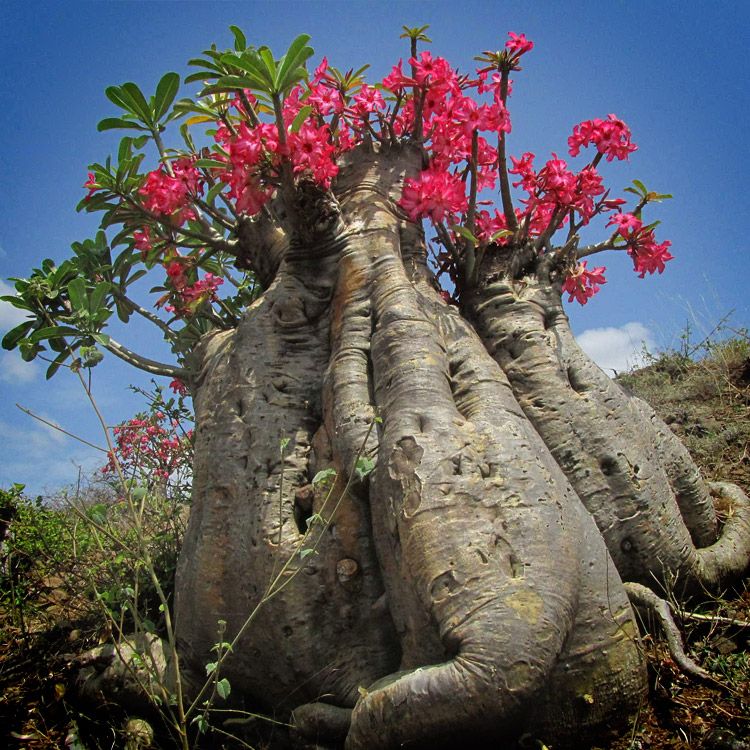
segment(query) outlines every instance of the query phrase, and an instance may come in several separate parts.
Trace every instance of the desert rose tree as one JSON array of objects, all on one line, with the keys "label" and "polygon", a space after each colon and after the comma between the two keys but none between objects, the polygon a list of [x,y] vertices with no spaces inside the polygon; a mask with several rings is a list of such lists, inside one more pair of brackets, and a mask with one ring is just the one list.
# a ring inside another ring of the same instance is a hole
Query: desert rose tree
[{"label": "desert rose tree", "polygon": [[[559,747],[635,711],[645,690],[645,668],[628,596],[648,586],[680,596],[721,585],[744,571],[750,554],[750,504],[738,487],[704,482],[683,447],[644,403],[626,394],[581,352],[571,333],[560,295],[585,304],[606,280],[591,255],[626,251],[640,277],[664,270],[672,255],[644,214],[663,198],[636,181],[624,201],[604,185],[598,163],[626,159],[636,148],[627,125],[612,114],[575,125],[568,140],[570,159],[509,153],[511,76],[534,44],[514,32],[500,52],[485,52],[467,74],[418,47],[426,28],[405,29],[412,53],[380,82],[366,84],[363,69],[341,72],[323,59],[312,69],[309,37],[300,35],[279,59],[266,47],[252,47],[234,26],[234,50],[211,48],[192,61],[202,88],[197,98],[176,100],[180,77],[168,72],[150,98],[131,82],[105,92],[120,112],[98,128],[127,130],[116,159],[92,165],[80,210],[102,213],[101,231],[58,267],[47,259],[5,299],[29,313],[29,320],[7,334],[2,345],[51,360],[49,370],[94,365],[104,349],[192,394],[196,415],[192,511],[176,577],[175,626],[183,669],[204,676],[220,622],[224,639],[241,636],[221,668],[234,697],[286,719],[293,710],[298,734],[352,749],[455,746],[456,739],[495,746],[527,732]],[[108,335],[106,323],[115,312],[124,322],[137,315],[160,327],[176,356],[176,365],[147,360]],[[156,304],[136,300],[139,278],[155,277]],[[584,246],[580,230],[600,221],[602,242]],[[718,529],[714,501],[731,507],[726,522]],[[167,129],[180,129],[180,146],[161,140]],[[144,148],[158,155],[145,172]]]}]

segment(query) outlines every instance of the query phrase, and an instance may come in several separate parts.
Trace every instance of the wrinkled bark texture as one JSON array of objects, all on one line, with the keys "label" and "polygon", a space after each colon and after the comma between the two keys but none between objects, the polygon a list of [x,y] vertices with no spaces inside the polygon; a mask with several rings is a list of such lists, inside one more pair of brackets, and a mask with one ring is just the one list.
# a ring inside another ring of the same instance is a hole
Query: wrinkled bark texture
[{"label": "wrinkled bark texture", "polygon": [[540,262],[537,273],[513,279],[507,272],[508,260],[499,253],[488,261],[483,280],[466,307],[489,351],[507,375],[520,404],[598,525],[622,579],[652,586],[656,580],[667,590],[692,591],[717,588],[746,569],[750,555],[750,505],[742,492],[734,492],[733,511],[719,537],[711,491],[683,447],[671,431],[642,400],[630,396],[587,357],[575,341],[562,306],[559,286]]},{"label": "wrinkled bark texture", "polygon": [[[646,405],[625,394],[581,354],[570,333],[554,280],[531,274],[519,285],[498,258],[487,265],[461,311],[442,300],[426,263],[422,234],[396,207],[404,179],[421,168],[420,152],[405,148],[353,151],[333,188],[338,203],[303,231],[244,227],[247,264],[257,259],[267,291],[246,313],[236,330],[209,336],[195,355],[200,367],[194,385],[197,427],[192,514],[178,569],[175,607],[182,662],[200,675],[218,640],[230,640],[258,608],[223,669],[236,696],[285,720],[293,713],[297,737],[350,750],[405,747],[505,746],[526,732],[561,747],[635,712],[645,689],[645,669],[624,581],[716,586],[744,570],[750,552],[747,498],[733,486],[707,488],[679,443]],[[735,510],[718,533],[711,492],[720,493]],[[334,486],[311,482],[316,473],[330,467],[338,473]],[[368,478],[353,471],[358,456],[376,461]],[[218,636],[218,621],[226,621],[226,635]]]}]

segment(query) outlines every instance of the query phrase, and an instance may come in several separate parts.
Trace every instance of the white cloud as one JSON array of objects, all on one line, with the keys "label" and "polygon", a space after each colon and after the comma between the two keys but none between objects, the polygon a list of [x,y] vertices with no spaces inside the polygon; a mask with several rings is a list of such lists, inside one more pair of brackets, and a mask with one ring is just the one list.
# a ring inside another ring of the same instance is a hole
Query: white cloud
[{"label": "white cloud", "polygon": [[[0,335],[5,335],[3,334],[27,319],[27,313],[15,307],[8,302],[4,301],[0,301]],[[15,289],[0,279],[0,296],[15,295]]]},{"label": "white cloud", "polygon": [[26,362],[21,359],[17,352],[0,352],[0,382],[11,384],[26,384],[36,379],[39,371],[38,365],[35,363]]},{"label": "white cloud", "polygon": [[656,346],[653,335],[649,329],[640,322],[630,322],[620,327],[611,327],[595,328],[586,330],[576,337],[581,348],[610,376],[614,375],[614,371],[621,373],[645,364],[644,350],[653,352]]},{"label": "white cloud", "polygon": [[[104,454],[74,440],[54,429],[28,417],[21,417],[28,422],[16,424],[0,420],[0,441],[5,448],[0,469],[0,486],[5,486],[15,481],[25,484],[30,495],[54,489],[75,483],[78,475],[78,467],[82,466],[87,473],[103,466]],[[41,414],[45,419],[54,422],[47,414]]]}]

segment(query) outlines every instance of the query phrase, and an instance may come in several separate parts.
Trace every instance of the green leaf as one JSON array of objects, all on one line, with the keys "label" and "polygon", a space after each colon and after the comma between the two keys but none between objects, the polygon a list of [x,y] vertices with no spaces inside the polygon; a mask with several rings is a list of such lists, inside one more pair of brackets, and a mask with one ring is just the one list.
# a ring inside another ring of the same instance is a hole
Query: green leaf
[{"label": "green leaf", "polygon": [[280,451],[283,453],[290,441],[290,437],[285,437],[280,440]]},{"label": "green leaf", "polygon": [[102,306],[106,296],[110,290],[110,286],[109,282],[103,281],[97,284],[92,293],[89,299],[88,309],[93,314],[97,312]]},{"label": "green leaf", "polygon": [[219,78],[208,90],[214,91],[219,90],[233,90],[249,88],[255,89],[266,90],[264,81],[256,76],[249,76],[227,75]]},{"label": "green leaf", "polygon": [[216,689],[218,694],[222,699],[226,700],[231,692],[231,687],[228,678],[223,678],[216,683]]},{"label": "green leaf", "polygon": [[316,523],[325,524],[325,519],[318,513],[312,515],[307,519],[306,524],[308,530]]},{"label": "green leaf", "polygon": [[661,194],[654,192],[649,192],[645,197],[648,201],[652,203],[654,202],[658,203],[664,201],[662,200],[671,199],[673,196],[670,194]]},{"label": "green leaf", "polygon": [[0,296],[0,301],[3,301],[21,309],[31,309],[27,302],[19,295],[23,295],[28,290],[29,284],[29,279],[10,278],[9,280],[15,282],[14,284],[17,294]]},{"label": "green leaf", "polygon": [[297,37],[291,44],[287,52],[282,59],[276,73],[274,82],[278,92],[283,92],[300,79],[297,76],[300,69],[304,70],[302,67],[308,58],[314,54],[314,49],[306,45],[311,37],[305,33]]},{"label": "green leaf", "polygon": [[210,662],[205,665],[206,673],[207,676],[211,675],[216,669],[218,665],[218,662]]},{"label": "green leaf", "polygon": [[105,118],[98,123],[97,130],[100,132],[108,130],[121,128],[141,130],[142,131],[147,129],[135,122],[121,118]]},{"label": "green leaf", "polygon": [[234,37],[234,46],[236,51],[240,52],[244,51],[247,47],[246,37],[240,28],[234,25],[230,25],[229,28],[232,33]]},{"label": "green leaf", "polygon": [[492,234],[489,239],[489,242],[494,242],[498,239],[509,236],[513,236],[513,231],[506,229],[501,229]]},{"label": "green leaf", "polygon": [[201,168],[212,169],[216,168],[223,169],[227,169],[229,163],[215,159],[207,158],[203,158],[195,161],[194,166]]},{"label": "green leaf", "polygon": [[360,480],[364,479],[367,476],[375,469],[375,460],[361,455],[357,460],[355,468],[355,471]]},{"label": "green leaf", "polygon": [[96,333],[91,336],[95,341],[101,345],[107,347],[110,343],[110,338],[108,335],[100,333]]},{"label": "green leaf", "polygon": [[40,352],[44,350],[44,347],[39,344],[34,344],[28,339],[22,339],[19,343],[19,347],[22,359],[28,362],[33,361]]},{"label": "green leaf", "polygon": [[123,94],[123,92],[119,86],[110,86],[105,89],[105,94],[113,103],[131,114],[138,115],[132,108],[132,103],[129,98]]},{"label": "green leaf", "polygon": [[197,714],[193,719],[191,723],[193,723],[197,725],[199,733],[204,734],[209,730],[209,724],[204,714]]},{"label": "green leaf", "polygon": [[[257,54],[253,51],[249,51],[245,55],[241,56],[231,53],[222,56],[222,62],[230,66],[239,68],[247,74],[246,77],[240,78],[241,83],[240,86],[234,85],[239,88],[246,87],[256,89],[266,93],[271,94],[273,89],[273,81],[269,79],[265,68]],[[221,78],[217,81],[217,85],[228,85],[223,82],[224,78],[238,78],[230,76]]]},{"label": "green leaf", "polygon": [[59,338],[65,336],[79,336],[81,332],[74,328],[67,326],[48,326],[34,332],[28,339],[30,343],[35,344],[43,340],[53,338]]},{"label": "green leaf", "polygon": [[15,327],[5,334],[2,340],[2,347],[7,350],[12,350],[17,346],[19,341],[25,337],[29,331],[34,325],[36,321],[30,320]]},{"label": "green leaf", "polygon": [[475,245],[478,244],[478,240],[474,234],[467,228],[463,226],[459,225],[454,225],[450,227],[454,232],[470,242]]},{"label": "green leaf", "polygon": [[303,106],[295,117],[291,124],[290,128],[290,132],[297,133],[300,129],[305,120],[309,117],[313,110],[312,106]]},{"label": "green leaf", "polygon": [[132,100],[135,113],[141,117],[145,123],[153,124],[152,117],[152,113],[149,105],[139,87],[134,82],[127,82],[121,85],[121,90]]},{"label": "green leaf", "polygon": [[322,483],[328,482],[332,478],[334,478],[338,475],[335,469],[329,467],[317,472],[312,481],[312,484],[315,485]]},{"label": "green leaf", "polygon": [[48,367],[45,375],[45,379],[48,380],[55,374],[62,365],[69,355],[68,351],[66,349],[56,357]]},{"label": "green leaf", "polygon": [[87,301],[86,286],[84,281],[81,277],[77,277],[70,282],[67,287],[68,295],[73,309],[77,311],[86,309],[88,308]]},{"label": "green leaf", "polygon": [[641,196],[645,197],[648,192],[645,186],[641,181],[636,179],[632,181]]},{"label": "green leaf", "polygon": [[278,71],[276,62],[271,51],[266,45],[258,49],[258,55],[262,63],[264,72],[272,86],[272,90],[277,90],[277,75]]},{"label": "green leaf", "polygon": [[160,80],[157,87],[154,99],[154,119],[157,123],[166,113],[174,100],[180,85],[180,78],[178,74],[174,72],[167,72]]},{"label": "green leaf", "polygon": [[300,558],[304,560],[305,558],[314,553],[315,550],[311,548],[306,548],[301,550],[300,550],[299,554]]}]

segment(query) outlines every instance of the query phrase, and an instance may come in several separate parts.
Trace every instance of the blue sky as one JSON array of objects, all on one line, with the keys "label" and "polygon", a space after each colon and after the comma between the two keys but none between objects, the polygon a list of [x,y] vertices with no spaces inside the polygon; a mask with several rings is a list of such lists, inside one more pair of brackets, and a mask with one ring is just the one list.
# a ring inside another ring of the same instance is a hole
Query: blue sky
[{"label": "blue sky", "polygon": [[[576,122],[614,112],[629,124],[639,148],[628,164],[609,165],[604,176],[617,191],[635,178],[676,198],[653,211],[662,222],[657,236],[672,240],[675,258],[663,276],[639,280],[623,255],[597,256],[596,263],[608,266],[608,284],[586,308],[569,307],[574,329],[601,364],[621,368],[625,357],[645,339],[651,348],[676,345],[687,321],[699,337],[731,310],[734,327],[750,326],[746,228],[748,87],[745,32],[750,26],[750,6],[743,2],[466,2],[458,14],[456,2],[32,2],[0,2],[0,134],[4,145],[0,166],[0,289],[7,293],[7,277],[26,274],[45,257],[64,259],[72,242],[95,234],[95,220],[75,213],[88,165],[114,151],[118,135],[95,132],[99,119],[115,114],[104,94],[105,86],[131,80],[150,92],[164,71],[188,74],[187,60],[211,44],[230,47],[229,24],[241,26],[253,44],[268,44],[278,55],[298,33],[310,33],[317,59],[324,54],[340,69],[371,63],[371,79],[381,77],[399,57],[408,57],[400,26],[429,23],[433,52],[470,71],[474,54],[502,47],[509,31],[523,32],[537,44],[515,79],[509,153],[535,152],[540,160],[553,151],[565,154],[567,137]],[[0,352],[0,488],[18,480],[35,493],[75,481],[78,464],[89,469],[101,464],[93,451],[31,420],[14,406],[18,403],[97,444],[103,441],[80,385],[66,371],[45,383],[42,366],[24,364],[14,352]],[[142,405],[126,388],[149,380],[109,356],[93,373],[94,391],[110,425],[124,420]],[[140,330],[117,333],[123,342],[151,356],[167,358],[157,339]],[[0,304],[0,331],[15,324],[13,310]]]}]

